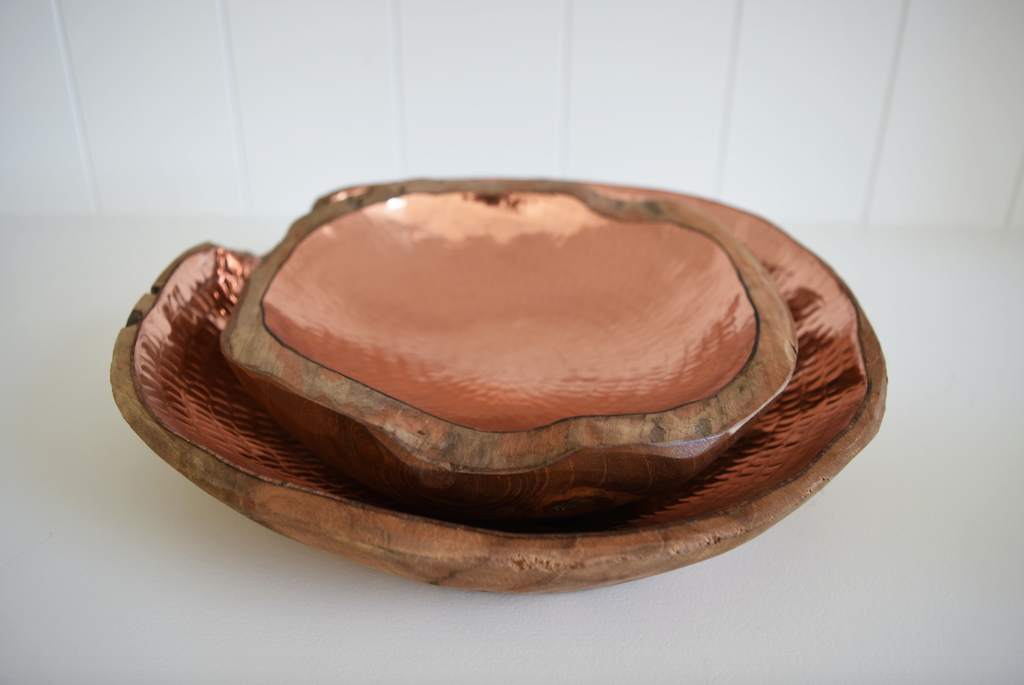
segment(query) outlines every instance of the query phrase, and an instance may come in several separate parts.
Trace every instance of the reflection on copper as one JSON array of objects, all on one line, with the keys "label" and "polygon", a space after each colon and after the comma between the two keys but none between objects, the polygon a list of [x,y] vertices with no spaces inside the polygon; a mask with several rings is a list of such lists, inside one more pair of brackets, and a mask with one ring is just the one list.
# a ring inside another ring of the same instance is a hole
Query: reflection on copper
[{"label": "reflection on copper", "polygon": [[660,199],[682,201],[714,216],[743,240],[765,266],[793,313],[799,340],[798,362],[789,385],[742,439],[712,465],[684,486],[683,491],[638,505],[628,505],[601,522],[591,521],[589,525],[654,525],[715,512],[749,500],[800,472],[852,419],[867,393],[866,373],[858,336],[856,307],[828,267],[775,226],[759,217],[707,200],[654,191],[594,185],[601,193],[623,199]]},{"label": "reflection on copper", "polygon": [[[610,512],[548,521],[476,523],[484,528],[537,534],[639,529],[673,523],[739,506],[785,482],[799,472],[848,425],[867,394],[867,383],[857,332],[857,311],[845,291],[820,261],[766,221],[709,201],[650,191],[597,187],[603,192],[629,198],[680,199],[714,215],[738,234],[767,267],[793,311],[800,342],[798,365],[789,386],[743,438],[708,468],[677,491],[643,503],[627,505]],[[219,334],[256,258],[215,248],[191,255],[176,269],[160,293],[152,311],[143,319],[134,352],[134,370],[140,398],[152,414],[166,427],[240,469],[271,482],[286,484],[326,496],[400,511],[404,509],[325,466],[288,435],[246,395],[219,352]]]},{"label": "reflection on copper", "polygon": [[751,354],[757,333],[754,311],[728,255],[704,234],[665,222],[624,222],[597,214],[573,196],[522,192],[498,196],[466,193],[413,193],[375,204],[333,220],[306,236],[278,271],[262,299],[266,328],[288,347],[315,362],[446,421],[485,431],[527,430],[576,416],[659,413],[715,394],[737,375]]},{"label": "reflection on copper", "polygon": [[222,248],[211,248],[191,255],[178,266],[160,292],[157,302],[141,323],[133,355],[133,365],[138,394],[155,418],[166,428],[207,449],[226,462],[252,475],[334,496],[356,497],[366,502],[380,502],[381,498],[359,485],[337,478],[335,473],[279,427],[263,409],[244,392],[220,352],[220,335],[247,277],[260,260],[250,255],[231,252]]}]

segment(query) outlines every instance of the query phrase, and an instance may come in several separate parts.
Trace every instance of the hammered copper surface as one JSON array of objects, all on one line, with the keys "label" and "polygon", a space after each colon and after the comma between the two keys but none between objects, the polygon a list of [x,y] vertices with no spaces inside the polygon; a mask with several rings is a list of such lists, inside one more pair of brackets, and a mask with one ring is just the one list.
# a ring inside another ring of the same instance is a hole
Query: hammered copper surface
[{"label": "hammered copper surface", "polygon": [[623,525],[652,524],[703,515],[745,502],[798,473],[848,425],[867,393],[867,377],[857,329],[858,313],[847,292],[828,267],[781,230],[757,216],[707,200],[651,190],[605,186],[593,186],[601,193],[626,200],[658,199],[682,201],[714,216],[740,238],[766,267],[793,314],[799,341],[798,363],[788,386],[743,438],[718,460],[685,486],[683,491],[615,513]]},{"label": "hammered copper surface", "polygon": [[250,270],[259,262],[258,258],[220,248],[210,248],[187,257],[172,274],[140,327],[132,360],[138,392],[159,422],[170,430],[210,450],[221,459],[253,475],[336,496],[355,497],[376,503],[380,498],[359,485],[337,478],[335,473],[279,427],[256,402],[246,395],[220,353],[219,336]]},{"label": "hammered copper surface", "polygon": [[[849,425],[868,392],[864,363],[858,338],[857,311],[848,294],[826,266],[782,232],[761,219],[714,203],[668,194],[604,187],[599,190],[631,197],[681,199],[715,215],[741,237],[768,268],[793,312],[800,340],[799,360],[793,378],[781,396],[756,422],[752,429],[715,463],[677,491],[642,504],[627,505],[607,513],[548,521],[517,523],[477,523],[478,528],[534,534],[599,534],[614,529],[638,529],[673,524],[743,505],[783,484],[798,473]],[[214,454],[223,461],[270,482],[281,483],[338,499],[403,510],[324,466],[288,436],[245,393],[218,351],[218,334],[255,259],[216,248],[188,257],[172,274],[140,328],[133,361],[138,394],[149,411],[166,427]]]},{"label": "hammered copper surface", "polygon": [[302,239],[271,281],[263,299],[264,325],[284,344],[309,359],[443,420],[484,431],[531,430],[569,417],[657,413],[713,395],[737,375],[750,356],[758,332],[755,313],[730,257],[707,235],[672,223],[620,221],[597,213],[573,196],[524,192],[495,196],[467,193],[413,193],[371,205],[328,222]]}]

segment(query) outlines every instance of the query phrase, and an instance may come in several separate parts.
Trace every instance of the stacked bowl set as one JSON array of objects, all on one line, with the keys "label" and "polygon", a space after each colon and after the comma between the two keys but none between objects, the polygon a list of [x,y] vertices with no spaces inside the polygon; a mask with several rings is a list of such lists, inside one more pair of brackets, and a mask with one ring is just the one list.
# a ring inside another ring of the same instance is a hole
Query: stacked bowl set
[{"label": "stacked bowl set", "polygon": [[887,375],[879,343],[852,294],[828,266],[772,224],[751,214],[708,200],[655,190],[565,182],[504,180],[418,181],[344,189],[321,198],[272,252],[262,258],[207,243],[176,258],[136,305],[117,339],[111,371],[114,398],[128,423],[158,455],[213,496],[278,533],[379,569],[431,584],[500,592],[558,592],[609,585],[678,568],[729,550],[777,523],[826,484],[875,436],[884,410]]}]

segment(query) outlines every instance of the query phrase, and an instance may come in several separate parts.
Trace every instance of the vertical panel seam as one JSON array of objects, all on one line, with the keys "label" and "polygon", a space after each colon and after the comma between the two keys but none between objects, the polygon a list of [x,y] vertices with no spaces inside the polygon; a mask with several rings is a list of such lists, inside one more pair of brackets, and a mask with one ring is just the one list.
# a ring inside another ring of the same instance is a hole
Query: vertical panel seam
[{"label": "vertical panel seam", "polygon": [[57,36],[57,41],[74,130],[81,164],[89,198],[92,214],[101,214],[101,207],[96,180],[84,124],[80,101],[78,96],[76,82],[64,22],[62,10],[59,0],[50,0],[51,10]]},{"label": "vertical panel seam", "polygon": [[1004,228],[1009,229],[1012,225],[1012,219],[1017,205],[1021,200],[1021,186],[1024,185],[1024,150],[1022,152],[1016,175],[1004,221]]},{"label": "vertical panel seam", "polygon": [[557,177],[566,178],[568,171],[568,152],[570,104],[571,48],[573,13],[573,0],[561,0],[560,25],[560,43],[558,73],[558,100],[555,171]]},{"label": "vertical panel seam", "polygon": [[742,28],[742,19],[744,11],[744,0],[736,0],[734,7],[734,14],[729,59],[727,69],[723,107],[718,149],[718,156],[715,173],[714,189],[715,197],[721,200],[724,187],[724,183],[726,164],[726,158],[731,126],[738,67],[738,61]]},{"label": "vertical panel seam", "polygon": [[228,14],[225,0],[215,0],[215,5],[217,17],[222,58],[222,66],[234,152],[240,206],[242,211],[247,213],[252,210],[252,204],[240,109],[240,103],[235,72]]},{"label": "vertical panel seam", "polygon": [[386,0],[390,54],[390,79],[392,145],[393,151],[393,171],[397,178],[405,178],[407,171],[407,159],[404,105],[404,81],[402,77],[402,60],[399,0]]},{"label": "vertical panel seam", "polygon": [[892,59],[884,96],[882,110],[869,175],[867,190],[862,211],[860,224],[863,228],[868,224],[870,217],[882,159],[887,138],[887,132],[902,53],[911,0],[904,0],[902,7]]}]

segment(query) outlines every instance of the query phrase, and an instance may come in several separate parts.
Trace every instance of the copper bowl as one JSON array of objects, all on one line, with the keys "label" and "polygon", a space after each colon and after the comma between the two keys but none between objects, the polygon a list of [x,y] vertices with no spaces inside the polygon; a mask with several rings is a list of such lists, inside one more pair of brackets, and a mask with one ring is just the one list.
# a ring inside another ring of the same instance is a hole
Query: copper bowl
[{"label": "copper bowl", "polygon": [[869,321],[841,280],[821,261],[767,221],[738,210],[701,199],[641,189],[600,186],[600,192],[628,199],[671,199],[710,213],[744,241],[766,266],[793,313],[800,341],[797,368],[785,391],[716,462],[677,489],[609,512],[539,521],[483,521],[475,523],[419,515],[327,466],[291,436],[245,392],[219,351],[219,337],[258,258],[211,245],[200,246],[173,261],[135,305],[115,344],[111,369],[114,399],[127,422],[160,457],[212,496],[272,530],[315,547],[420,582],[467,589],[507,592],[558,592],[610,585],[675,569],[724,553],[770,528],[827,485],[876,434],[884,411],[887,381],[884,358]]},{"label": "copper bowl", "polygon": [[579,184],[532,181],[414,181],[362,188],[320,206],[293,226],[284,241],[253,271],[222,337],[222,351],[245,388],[285,429],[326,462],[369,487],[423,511],[477,518],[549,518],[607,509],[681,485],[727,449],[786,386],[796,361],[796,337],[789,311],[760,263],[740,241],[707,214],[667,201],[632,202],[610,198]]}]

